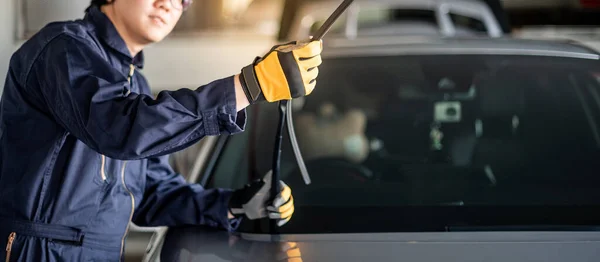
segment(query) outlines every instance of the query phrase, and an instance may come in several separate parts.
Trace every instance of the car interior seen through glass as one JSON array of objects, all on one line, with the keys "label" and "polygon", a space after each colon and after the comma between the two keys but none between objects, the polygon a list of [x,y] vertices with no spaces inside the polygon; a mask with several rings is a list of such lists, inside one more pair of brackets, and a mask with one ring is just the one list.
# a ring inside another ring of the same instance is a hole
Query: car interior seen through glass
[{"label": "car interior seen through glass", "polygon": [[[386,222],[396,225],[402,216],[406,225],[414,225],[434,219],[428,215],[438,214],[436,225],[441,226],[468,221],[485,221],[485,216],[497,218],[512,214],[533,214],[528,218],[516,217],[487,224],[567,223],[576,225],[585,215],[572,219],[557,215],[553,222],[533,213],[546,207],[568,208],[600,205],[600,66],[596,61],[573,58],[495,55],[406,55],[393,57],[331,58],[323,62],[317,90],[304,100],[294,100],[295,131],[312,180],[312,185],[305,185],[299,172],[288,138],[284,138],[281,176],[283,180],[293,189],[297,211],[287,231],[310,231],[311,216],[331,216],[332,220],[339,221],[333,211],[346,212],[343,220],[360,220],[370,216],[357,211],[389,213],[395,217]],[[265,174],[272,166],[272,152],[278,113],[275,105],[260,105],[250,111],[247,132],[229,137],[215,166],[209,187],[238,187]],[[377,231],[375,224],[338,229],[332,223],[319,227],[332,232]],[[465,214],[459,215],[461,209],[488,208],[477,215],[482,219],[467,219]],[[452,221],[443,221],[446,213],[436,213],[437,208],[458,211]],[[509,207],[528,208],[529,212],[511,212]],[[420,212],[416,221],[406,221],[407,217]]]}]

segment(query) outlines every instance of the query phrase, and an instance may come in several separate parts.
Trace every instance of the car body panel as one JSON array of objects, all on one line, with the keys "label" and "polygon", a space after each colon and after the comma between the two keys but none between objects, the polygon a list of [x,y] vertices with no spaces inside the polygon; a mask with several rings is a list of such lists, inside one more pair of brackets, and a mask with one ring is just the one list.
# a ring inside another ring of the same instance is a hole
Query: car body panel
[{"label": "car body panel", "polygon": [[170,261],[319,261],[366,261],[375,259],[377,261],[493,261],[596,261],[600,247],[600,232],[457,232],[435,233],[392,233],[358,234],[281,235],[274,242],[271,235],[240,234],[235,236],[213,230],[180,228],[175,230],[173,234],[178,236],[176,243],[172,241],[168,250],[163,250],[163,259],[175,259]]},{"label": "car body panel", "polygon": [[372,37],[361,39],[348,40],[341,38],[333,38],[325,41],[324,57],[335,57],[353,55],[372,55],[379,54],[386,55],[409,54],[503,54],[528,55],[539,55],[550,56],[584,58],[596,60],[600,58],[595,50],[572,41],[552,41],[506,38],[498,38],[494,39],[486,38],[441,38],[421,36],[414,36],[412,37]]}]

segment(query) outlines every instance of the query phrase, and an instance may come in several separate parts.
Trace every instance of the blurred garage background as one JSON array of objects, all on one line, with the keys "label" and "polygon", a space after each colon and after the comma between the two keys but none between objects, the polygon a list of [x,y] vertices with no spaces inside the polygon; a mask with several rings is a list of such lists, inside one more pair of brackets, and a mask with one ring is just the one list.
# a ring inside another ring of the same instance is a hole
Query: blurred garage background
[{"label": "blurred garage background", "polygon": [[[301,14],[299,6],[308,3],[317,3],[321,0],[196,0],[193,6],[184,16],[174,32],[168,39],[145,50],[146,64],[143,71],[155,92],[166,89],[193,88],[216,79],[234,74],[256,56],[262,54],[276,42],[294,38],[294,29],[300,24],[310,27],[317,21]],[[521,38],[544,38],[571,39],[584,43],[600,51],[600,0],[503,0],[499,2],[495,0],[480,0],[489,4],[504,32]],[[0,6],[0,78],[4,79],[10,56],[26,39],[50,21],[81,18],[89,0],[1,0]],[[127,256],[130,261],[140,261],[143,255],[154,228],[139,228],[133,227],[127,242]],[[363,13],[359,22],[392,22],[400,20],[410,13],[405,10],[379,10]],[[192,148],[185,152],[175,154],[173,158],[173,166],[184,175],[194,173],[195,152]],[[414,17],[428,16],[414,13]]]}]

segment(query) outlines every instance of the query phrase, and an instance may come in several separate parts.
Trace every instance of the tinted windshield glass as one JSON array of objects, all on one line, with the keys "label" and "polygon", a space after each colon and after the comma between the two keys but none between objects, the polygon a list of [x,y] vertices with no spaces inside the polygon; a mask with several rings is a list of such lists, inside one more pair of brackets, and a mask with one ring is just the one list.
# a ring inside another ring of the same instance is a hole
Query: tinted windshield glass
[{"label": "tinted windshield glass", "polygon": [[[356,211],[360,208],[374,208],[385,213],[407,207],[471,207],[576,206],[600,204],[600,89],[598,79],[600,71],[597,61],[578,59],[525,56],[461,55],[434,55],[428,56],[410,56],[325,59],[315,93],[304,100],[294,100],[294,117],[297,136],[313,183],[307,186],[303,183],[288,140],[284,141],[282,168],[282,177],[293,189],[297,210],[345,210],[344,220],[359,216]],[[255,107],[250,113],[248,131],[241,135],[231,137],[216,167],[212,185],[222,187],[238,187],[252,178],[260,177],[272,168],[272,148],[277,120],[276,104]],[[297,216],[292,223],[309,229],[315,218],[305,214],[324,215],[307,211]],[[352,233],[355,227],[345,230]]]}]

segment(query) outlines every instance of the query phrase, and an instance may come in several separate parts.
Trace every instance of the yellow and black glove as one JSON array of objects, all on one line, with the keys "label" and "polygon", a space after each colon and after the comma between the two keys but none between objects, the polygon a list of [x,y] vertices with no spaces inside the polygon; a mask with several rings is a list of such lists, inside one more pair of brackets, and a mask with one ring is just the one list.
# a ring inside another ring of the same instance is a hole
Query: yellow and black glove
[{"label": "yellow and black glove", "polygon": [[264,101],[273,102],[306,96],[311,94],[316,84],[316,79],[319,72],[318,67],[322,62],[321,58],[322,46],[322,41],[312,41],[303,43],[294,42],[282,45],[275,46],[262,58],[258,57],[253,64],[243,68],[240,77],[241,83],[250,104]]},{"label": "yellow and black glove", "polygon": [[294,202],[290,187],[281,181],[279,181],[279,192],[272,202],[270,194],[272,172],[270,171],[263,179],[257,180],[247,185],[243,188],[234,191],[229,201],[229,210],[232,215],[236,217],[245,216],[252,220],[269,217],[269,218],[277,221],[278,226],[282,226],[290,220],[294,212]]}]

